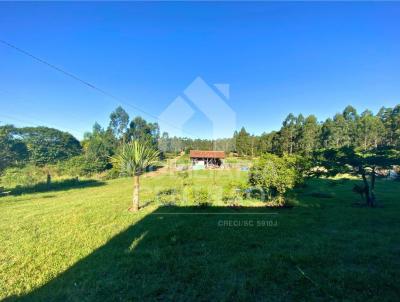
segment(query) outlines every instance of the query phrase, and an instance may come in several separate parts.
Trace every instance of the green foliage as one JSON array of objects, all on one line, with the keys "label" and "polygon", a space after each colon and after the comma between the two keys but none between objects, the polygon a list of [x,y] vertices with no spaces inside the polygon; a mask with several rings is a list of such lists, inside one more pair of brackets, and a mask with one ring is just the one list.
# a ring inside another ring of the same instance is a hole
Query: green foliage
[{"label": "green foliage", "polygon": [[205,188],[190,187],[187,192],[189,201],[194,204],[199,206],[199,207],[203,208],[207,207],[211,205],[211,196],[208,190]]},{"label": "green foliage", "polygon": [[313,115],[311,115],[304,119],[304,123],[300,125],[301,128],[298,134],[298,142],[297,144],[299,153],[307,155],[310,155],[319,145],[318,139],[320,134],[320,126],[318,123],[317,118]]},{"label": "green foliage", "polygon": [[244,127],[243,126],[239,132],[235,132],[234,137],[235,142],[236,140],[236,150],[240,156],[243,156],[250,155],[252,152],[251,148],[252,146],[251,138],[250,134],[246,131]]},{"label": "green foliage", "polygon": [[42,168],[31,164],[21,168],[9,168],[5,170],[1,178],[1,185],[7,188],[12,188],[18,186],[30,186],[36,184],[40,182],[46,182],[47,172]]},{"label": "green foliage", "polygon": [[[262,134],[258,136],[248,133],[244,127],[231,138],[212,140],[171,137],[165,132],[160,138],[158,124],[150,123],[140,117],[136,117],[129,124],[129,116],[121,106],[111,113],[109,126],[106,130],[96,123],[91,133],[86,133],[81,144],[70,134],[55,129],[44,127],[34,127],[16,128],[9,125],[0,127],[0,172],[9,167],[20,167],[29,163],[40,166],[58,164],[59,171],[68,175],[92,175],[100,173],[114,177],[116,171],[104,173],[113,167],[109,160],[116,152],[121,143],[136,140],[149,143],[154,150],[158,147],[160,151],[176,155],[183,150],[187,151],[191,149],[211,150],[216,149],[228,152],[237,152],[242,158],[246,157],[253,158],[265,153],[299,155],[303,156],[302,160],[296,161],[296,166],[302,176],[306,175],[310,168],[310,161],[304,159],[312,159],[313,153],[326,149],[352,148],[358,152],[364,152],[364,156],[370,151],[387,148],[395,150],[400,148],[400,104],[392,108],[382,108],[376,115],[367,110],[359,115],[354,107],[348,106],[341,112],[323,122],[319,122],[316,117],[312,115],[308,116],[289,114],[284,121],[280,130]],[[178,163],[188,163],[188,154],[179,159]],[[349,170],[349,164],[345,164],[340,170]],[[188,177],[182,180],[187,185],[191,183]],[[226,163],[237,161],[227,158]],[[314,174],[319,174],[316,169]],[[385,156],[391,156],[388,152]]]},{"label": "green foliage", "polygon": [[100,178],[104,180],[109,180],[119,178],[121,175],[121,173],[117,168],[113,167],[112,168],[107,170],[101,174],[100,173]]},{"label": "green foliage", "polygon": [[230,181],[228,184],[223,187],[223,193],[222,200],[229,203],[236,204],[243,200],[244,194],[246,189],[246,185],[244,182],[238,181]]},{"label": "green foliage", "polygon": [[184,155],[180,156],[176,162],[176,164],[181,165],[189,165],[190,163],[190,159],[189,154],[182,154]]},{"label": "green foliage", "polygon": [[26,127],[18,129],[18,135],[21,136],[22,140],[26,145],[29,153],[29,160],[32,164],[43,166],[43,165],[55,163],[59,161],[65,160],[81,153],[81,146],[78,140],[76,139],[69,133],[60,131],[56,129],[45,127]]},{"label": "green foliage", "polygon": [[282,157],[272,154],[267,153],[260,157],[250,169],[249,178],[249,184],[254,187],[261,189],[270,200],[273,196],[283,200],[283,196],[288,190],[293,189],[296,184],[300,182],[302,178],[299,172],[296,168],[297,158],[292,156],[286,155]]},{"label": "green foliage", "polygon": [[183,186],[188,186],[193,184],[193,183],[192,179],[191,179],[188,171],[180,171],[182,172],[178,172],[177,175],[181,180],[182,178],[182,182]]},{"label": "green foliage", "polygon": [[163,189],[158,192],[156,196],[156,201],[163,205],[173,205],[179,202],[182,196],[181,195],[182,191],[174,187],[172,187],[170,188]]},{"label": "green foliage", "polygon": [[295,141],[297,134],[298,122],[298,118],[296,117],[291,113],[290,113],[283,122],[283,125],[280,131],[280,138],[282,149],[281,153],[287,153],[292,154],[295,150]]},{"label": "green foliage", "polygon": [[84,161],[86,166],[85,170],[90,174],[100,172],[111,168],[111,164],[109,162],[109,157],[114,155],[117,145],[117,141],[111,129],[104,130],[99,124],[95,123],[95,124],[91,133],[85,133],[84,139],[82,143],[85,152],[85,156]]},{"label": "green foliage", "polygon": [[109,128],[117,139],[119,139],[123,138],[126,134],[129,121],[129,116],[127,112],[120,106],[118,106],[110,115],[110,119]]},{"label": "green foliage", "polygon": [[[131,122],[127,131],[127,141],[132,141],[136,140],[145,143],[149,144],[152,148],[157,149],[158,140],[159,136],[159,127],[157,123],[152,123],[148,122],[141,117],[137,115]],[[161,150],[164,151],[166,150]]]},{"label": "green foliage", "polygon": [[[180,301],[196,300],[207,301],[213,300],[230,301],[234,300],[261,301],[268,299],[272,301],[291,300],[321,301],[326,300],[397,301],[399,296],[398,237],[400,183],[378,180],[379,192],[386,207],[375,211],[364,211],[345,204],[354,197],[351,189],[356,180],[335,187],[336,198],[321,200],[310,196],[309,191],[329,189],[326,179],[311,179],[304,194],[298,194],[298,206],[291,210],[276,210],[253,206],[234,209],[212,206],[205,211],[192,207],[148,207],[138,214],[126,214],[126,202],[131,196],[132,179],[116,179],[99,186],[40,193],[0,197],[0,258],[0,300],[47,301],[105,301],[112,292],[122,301],[168,300],[168,296]],[[173,187],[177,179],[167,175],[143,179],[142,199],[148,199],[155,185],[160,189]],[[277,221],[277,227],[240,227],[218,226],[218,220]],[[218,183],[224,181],[231,174],[224,170]],[[238,272],[247,284],[238,284],[238,273],[228,274],[226,272]],[[154,268],[168,268],[168,273],[154,273]],[[217,215],[185,215],[189,212],[212,213]],[[201,185],[212,186],[212,174],[206,181]],[[141,278],[134,278],[126,272],[136,272]],[[267,212],[279,212],[279,215],[260,215]],[[183,215],[162,215],[173,211]],[[229,212],[240,215],[220,215]],[[295,267],[297,266],[305,273],[307,278]],[[202,283],[207,289],[199,288]]]},{"label": "green foliage", "polygon": [[357,121],[357,145],[361,147],[365,151],[371,148],[377,148],[380,144],[384,138],[384,125],[378,116],[374,116],[371,111],[366,110],[362,113],[360,118]]},{"label": "green foliage", "polygon": [[105,170],[109,165],[109,163],[104,163],[104,159],[103,161],[102,158],[97,158],[86,155],[81,155],[73,157],[68,160],[59,163],[57,166],[59,170],[60,174],[72,176],[91,176],[95,174],[99,173]]},{"label": "green foliage", "polygon": [[184,180],[188,178],[189,178],[189,172],[187,171],[180,171],[182,172],[178,172],[177,175],[179,177]]},{"label": "green foliage", "polygon": [[17,129],[11,125],[8,125],[0,127],[0,173],[7,167],[15,166],[19,165],[27,160],[28,156],[28,151],[25,143],[21,139],[17,138]]},{"label": "green foliage", "polygon": [[361,176],[364,184],[366,206],[375,206],[376,204],[375,188],[376,176],[376,172],[378,168],[389,168],[400,163],[400,151],[389,148],[381,148],[371,149],[367,151],[363,150],[362,151],[349,147],[344,147],[337,149],[329,149],[316,153],[316,159],[319,165],[324,166],[329,174],[330,175],[336,175],[340,173],[349,173],[357,176]]},{"label": "green foliage", "polygon": [[249,134],[244,127],[234,133],[233,138],[214,140],[199,140],[184,138],[170,137],[165,133],[160,141],[163,151],[171,151],[195,149],[210,150],[216,149],[228,152],[235,151],[241,156],[259,156],[265,152],[281,155],[285,153],[311,156],[313,152],[322,148],[335,148],[348,147],[361,148],[365,150],[378,147],[400,147],[400,104],[392,108],[382,108],[375,116],[368,110],[359,115],[354,107],[348,105],[341,113],[337,113],[332,117],[327,119],[323,122],[318,121],[317,117],[313,115],[308,116],[289,114],[283,122],[280,130],[262,134],[258,136]]},{"label": "green foliage", "polygon": [[378,167],[383,168],[389,168],[400,163],[400,151],[389,148],[378,148],[367,151],[358,150],[350,147],[344,147],[336,149],[327,149],[315,153],[316,163],[327,168],[329,175],[333,176],[342,173],[349,173],[355,175],[360,175],[367,172],[367,170],[374,169]]},{"label": "green foliage", "polygon": [[142,174],[145,170],[149,166],[156,163],[158,159],[159,155],[158,151],[153,149],[151,145],[147,142],[141,142],[136,140],[129,143],[123,144],[117,152],[111,159],[113,166],[119,170],[122,174],[130,176]]}]

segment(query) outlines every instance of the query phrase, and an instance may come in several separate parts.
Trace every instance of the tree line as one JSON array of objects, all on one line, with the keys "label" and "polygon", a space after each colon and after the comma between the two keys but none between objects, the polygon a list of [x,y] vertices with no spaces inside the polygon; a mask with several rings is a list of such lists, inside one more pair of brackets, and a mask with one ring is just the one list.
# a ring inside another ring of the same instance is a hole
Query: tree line
[{"label": "tree line", "polygon": [[376,147],[400,147],[400,104],[392,108],[382,107],[375,116],[370,110],[365,110],[360,115],[354,107],[348,106],[340,113],[338,113],[322,122],[318,121],[317,116],[311,115],[305,117],[301,114],[296,116],[291,113],[285,118],[279,131],[274,131],[257,135],[252,135],[243,127],[234,133],[233,137],[214,141],[184,138],[170,137],[164,133],[160,139],[164,150],[171,151],[192,149],[221,150],[228,152],[235,152],[240,156],[258,156],[267,152],[279,155],[290,154],[311,155],[315,150],[335,148],[350,147],[365,151]]},{"label": "tree line", "polygon": [[265,153],[272,153],[278,155],[289,154],[296,154],[308,156],[319,150],[326,149],[348,147],[365,151],[374,148],[381,147],[400,148],[400,104],[392,108],[382,107],[377,114],[373,114],[369,109],[359,114],[353,106],[348,106],[341,112],[321,122],[313,115],[308,116],[289,114],[284,120],[279,130],[252,136],[244,127],[234,133],[232,137],[215,140],[178,137],[172,137],[167,133],[160,134],[159,124],[149,122],[139,116],[130,119],[128,113],[121,107],[116,108],[110,115],[109,122],[105,128],[95,122],[92,130],[84,134],[83,140],[79,141],[70,134],[59,130],[46,127],[26,127],[18,128],[11,125],[0,126],[0,172],[9,167],[17,167],[31,164],[42,167],[64,162],[67,169],[76,170],[75,174],[89,174],[102,172],[111,168],[110,157],[114,155],[121,145],[134,140],[146,142],[155,149],[159,149],[161,156],[167,152],[176,153],[192,149],[211,150],[220,150],[236,153],[240,156],[259,156]]},{"label": "tree line", "polygon": [[109,125],[105,128],[96,122],[90,132],[86,132],[82,141],[78,141],[75,137],[68,133],[56,129],[45,127],[26,127],[18,128],[12,125],[0,126],[0,173],[7,168],[14,167],[23,167],[29,165],[33,165],[39,167],[44,167],[52,165],[59,165],[59,168],[69,174],[86,175],[102,172],[111,168],[110,157],[114,155],[119,147],[123,143],[135,140],[145,141],[149,143],[153,148],[157,149],[159,134],[159,128],[157,124],[148,122],[139,116],[130,120],[129,115],[122,107],[118,107],[110,115]]}]

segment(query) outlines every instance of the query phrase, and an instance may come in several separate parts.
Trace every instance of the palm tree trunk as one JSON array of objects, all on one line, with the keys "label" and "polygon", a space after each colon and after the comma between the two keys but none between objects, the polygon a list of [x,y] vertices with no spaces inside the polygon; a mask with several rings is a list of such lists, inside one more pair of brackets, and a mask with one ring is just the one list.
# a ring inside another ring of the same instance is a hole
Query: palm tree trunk
[{"label": "palm tree trunk", "polygon": [[139,192],[140,188],[139,177],[138,175],[134,175],[134,182],[133,193],[132,206],[131,210],[134,212],[137,212],[139,209]]}]

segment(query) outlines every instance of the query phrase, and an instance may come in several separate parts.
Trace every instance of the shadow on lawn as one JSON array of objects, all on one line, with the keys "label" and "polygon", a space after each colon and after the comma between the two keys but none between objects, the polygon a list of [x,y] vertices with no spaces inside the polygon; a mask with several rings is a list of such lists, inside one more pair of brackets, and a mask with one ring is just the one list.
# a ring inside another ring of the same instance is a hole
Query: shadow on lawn
[{"label": "shadow on lawn", "polygon": [[[177,207],[162,207],[151,213],[138,222],[114,237],[104,245],[43,286],[22,297],[11,297],[7,300],[52,301],[97,301],[110,300],[114,301],[173,300],[209,300],[234,299],[238,291],[248,293],[250,298],[255,294],[260,298],[265,294],[264,273],[257,274],[248,278],[255,282],[249,285],[255,292],[242,288],[245,278],[246,263],[242,263],[244,254],[255,252],[260,256],[264,254],[259,252],[267,246],[260,241],[260,233],[276,233],[278,228],[274,225],[279,217],[279,212],[288,210],[271,210],[267,208],[249,208],[235,209],[223,207],[219,208]],[[229,221],[253,221],[254,226],[228,226]],[[264,227],[256,225],[257,221],[272,224]],[[258,257],[254,257],[254,261],[259,261]]]},{"label": "shadow on lawn", "polygon": [[[340,213],[340,219],[344,221],[351,220],[352,210],[346,217],[342,209],[327,212],[322,209],[311,209],[299,207],[295,210],[285,209],[271,209],[264,207],[245,207],[241,208],[215,207],[204,208],[164,206],[147,215],[139,221],[114,237],[105,244],[41,287],[22,297],[10,297],[6,300],[41,301],[137,301],[150,300],[155,301],[264,300],[282,301],[293,300],[303,300],[308,297],[312,300],[325,300],[341,294],[334,291],[326,276],[336,265],[336,256],[342,252],[345,246],[340,245],[345,235],[340,232],[326,233],[326,226],[332,224],[332,213]],[[323,180],[313,180],[314,184],[303,188],[302,196],[310,196],[316,183],[324,188],[335,188],[350,192],[353,181],[335,182]],[[314,204],[313,200],[331,204],[330,200],[313,197],[307,202]],[[302,269],[313,274],[313,281],[306,277]],[[349,275],[350,281],[355,278]]]},{"label": "shadow on lawn", "polygon": [[9,195],[19,195],[23,194],[45,192],[56,191],[60,191],[72,189],[80,189],[84,188],[100,186],[105,184],[104,182],[92,179],[80,180],[76,178],[72,178],[74,179],[69,179],[54,181],[49,184],[45,183],[40,183],[30,186],[18,186],[10,190]]}]

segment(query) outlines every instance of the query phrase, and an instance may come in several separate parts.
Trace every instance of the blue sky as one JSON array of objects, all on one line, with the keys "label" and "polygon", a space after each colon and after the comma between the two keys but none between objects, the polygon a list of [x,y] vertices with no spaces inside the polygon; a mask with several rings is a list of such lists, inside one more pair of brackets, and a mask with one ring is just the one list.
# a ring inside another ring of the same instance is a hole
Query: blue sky
[{"label": "blue sky", "polygon": [[[368,108],[376,112],[382,106],[393,106],[400,102],[400,3],[285,3],[64,3],[0,3],[0,38],[52,63],[109,92],[128,103],[157,116],[199,75],[209,84],[230,83],[230,96],[228,103],[237,114],[237,125],[257,134],[279,128],[287,113],[315,114],[321,121],[351,104],[361,111]],[[18,125],[41,124],[69,131],[79,138],[97,121],[107,126],[109,114],[119,103],[0,43],[0,122]],[[211,132],[211,124],[201,112],[196,112],[192,120],[185,125],[185,131],[195,136],[207,137]],[[140,115],[151,121],[155,119],[138,112],[133,107],[122,105],[131,116]]]}]

